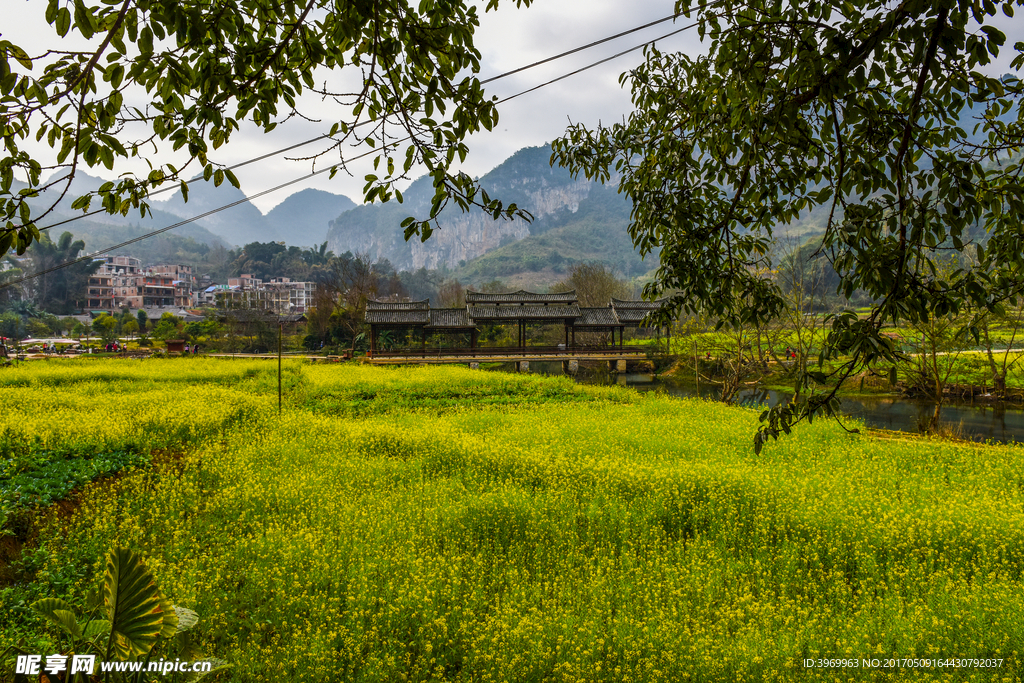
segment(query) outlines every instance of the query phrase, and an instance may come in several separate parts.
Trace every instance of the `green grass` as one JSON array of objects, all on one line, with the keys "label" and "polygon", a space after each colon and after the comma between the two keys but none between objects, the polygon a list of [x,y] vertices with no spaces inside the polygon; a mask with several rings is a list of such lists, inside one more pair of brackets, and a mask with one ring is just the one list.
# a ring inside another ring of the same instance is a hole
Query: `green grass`
[{"label": "green grass", "polygon": [[[1024,668],[1024,467],[1020,448],[848,435],[828,421],[806,426],[754,457],[751,447],[757,412],[712,403],[575,385],[565,379],[441,368],[288,367],[286,411],[276,416],[276,377],[265,363],[207,361],[211,377],[243,377],[231,387],[162,380],[190,367],[190,362],[141,364],[110,385],[106,398],[121,403],[138,387],[152,388],[136,410],[135,425],[165,425],[160,437],[133,435],[136,443],[182,450],[173,465],[134,470],[84,488],[73,513],[38,516],[38,541],[17,567],[21,584],[0,589],[0,610],[14,618],[0,627],[0,639],[47,633],[18,603],[41,595],[82,596],[105,549],[119,543],[143,552],[172,601],[199,611],[202,648],[235,664],[222,678],[240,681],[570,681],[1019,680]],[[113,438],[92,428],[86,382],[35,379],[24,374],[40,417],[33,423],[8,420],[7,429],[39,432],[47,445],[57,437],[44,426],[67,396],[84,416],[64,437],[79,444]],[[1001,657],[1003,668],[883,671],[804,669],[804,657]],[[183,431],[200,403],[215,414]],[[159,408],[158,395],[186,409]],[[242,418],[230,407],[248,406]]]}]

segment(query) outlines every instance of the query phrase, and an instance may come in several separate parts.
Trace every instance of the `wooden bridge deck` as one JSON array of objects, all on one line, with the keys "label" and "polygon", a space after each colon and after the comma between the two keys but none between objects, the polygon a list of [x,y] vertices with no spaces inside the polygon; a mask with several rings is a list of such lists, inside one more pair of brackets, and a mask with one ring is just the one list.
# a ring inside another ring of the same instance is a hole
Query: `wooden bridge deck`
[{"label": "wooden bridge deck", "polygon": [[376,365],[409,364],[466,363],[535,361],[634,361],[647,359],[647,354],[643,349],[636,347],[615,348],[611,347],[597,348],[517,347],[501,348],[491,348],[470,349],[463,348],[441,349],[409,350],[398,352],[377,352],[364,358],[364,362]]}]

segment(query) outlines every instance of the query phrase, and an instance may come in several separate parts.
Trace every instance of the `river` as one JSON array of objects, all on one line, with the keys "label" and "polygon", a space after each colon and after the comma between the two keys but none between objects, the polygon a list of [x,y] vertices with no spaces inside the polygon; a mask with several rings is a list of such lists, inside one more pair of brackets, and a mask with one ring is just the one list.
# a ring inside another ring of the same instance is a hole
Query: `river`
[{"label": "river", "polygon": [[[940,421],[965,438],[977,441],[1024,442],[1024,407],[999,403],[958,403],[945,403],[941,409]],[[867,427],[917,433],[931,420],[935,406],[931,402],[886,395],[874,397],[843,398],[841,411],[850,417],[862,420]],[[692,396],[696,394],[695,387],[661,379],[651,374],[627,374],[617,375],[605,372],[580,372],[576,381],[593,384],[620,384],[639,391],[659,391],[678,396]],[[739,393],[737,403],[753,406],[766,406],[789,400],[792,394],[753,388]],[[562,375],[561,362],[531,362],[531,373]],[[716,400],[720,390],[713,386],[702,386],[699,394],[704,398]]]}]

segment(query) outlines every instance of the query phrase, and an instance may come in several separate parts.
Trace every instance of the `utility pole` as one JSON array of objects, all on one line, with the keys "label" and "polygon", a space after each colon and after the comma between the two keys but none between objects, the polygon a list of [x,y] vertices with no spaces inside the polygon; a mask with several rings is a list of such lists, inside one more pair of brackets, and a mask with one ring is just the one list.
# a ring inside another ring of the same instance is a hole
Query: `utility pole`
[{"label": "utility pole", "polygon": [[695,373],[696,393],[698,398],[700,397],[699,390],[699,370],[697,350],[697,343],[695,339],[693,343],[694,349]]},{"label": "utility pole", "polygon": [[279,318],[278,358],[278,373],[279,417],[282,411],[282,343],[283,323]]}]

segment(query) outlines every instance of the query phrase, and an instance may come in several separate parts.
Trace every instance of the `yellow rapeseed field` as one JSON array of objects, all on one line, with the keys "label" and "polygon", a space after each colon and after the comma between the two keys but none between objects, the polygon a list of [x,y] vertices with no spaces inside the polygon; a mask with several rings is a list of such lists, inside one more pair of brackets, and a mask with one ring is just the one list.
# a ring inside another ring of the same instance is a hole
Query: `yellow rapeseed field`
[{"label": "yellow rapeseed field", "polygon": [[36,510],[21,559],[0,591],[0,609],[14,616],[0,627],[0,649],[17,637],[52,637],[18,602],[50,595],[77,600],[91,586],[105,550],[119,544],[142,552],[171,600],[198,611],[203,649],[233,663],[220,681],[1019,681],[1024,675],[1024,452],[1022,448],[850,435],[834,424],[817,422],[753,455],[757,412],[701,401],[574,385],[570,380],[442,368],[285,365],[285,411],[278,417],[276,363],[174,358],[153,362],[48,362],[0,372],[5,409],[0,421],[7,457],[129,448],[149,455],[151,463],[87,485],[69,506]]}]

